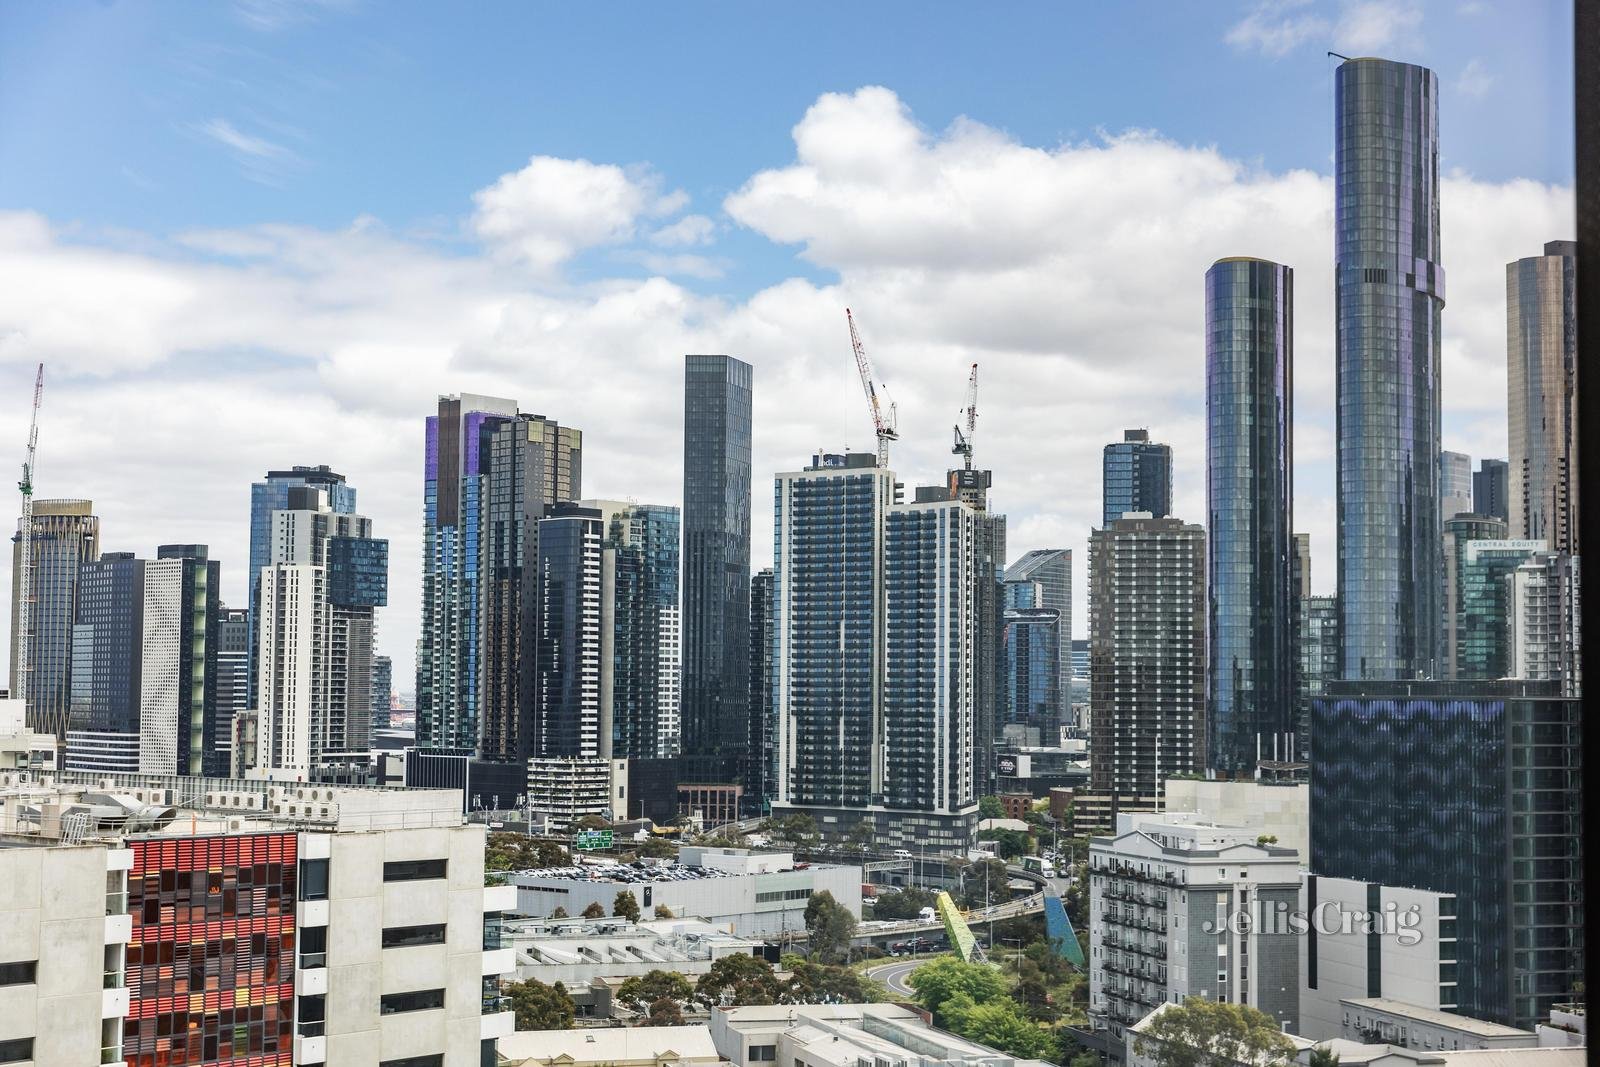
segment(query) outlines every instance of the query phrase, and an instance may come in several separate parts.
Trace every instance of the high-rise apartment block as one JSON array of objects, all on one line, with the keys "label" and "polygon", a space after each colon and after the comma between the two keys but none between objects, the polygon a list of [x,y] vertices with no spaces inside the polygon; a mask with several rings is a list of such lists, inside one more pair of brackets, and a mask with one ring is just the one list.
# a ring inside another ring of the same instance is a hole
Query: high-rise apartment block
[{"label": "high-rise apartment block", "polygon": [[1335,596],[1307,596],[1298,601],[1297,611],[1296,654],[1298,665],[1296,688],[1295,743],[1292,756],[1303,759],[1309,748],[1309,721],[1311,701],[1322,694],[1327,683],[1340,677],[1342,650],[1338,629],[1340,621],[1337,600]]},{"label": "high-rise apartment block", "polygon": [[1135,513],[1090,534],[1090,566],[1091,786],[1096,793],[1116,793],[1124,797],[1159,797],[1169,776],[1200,772],[1205,761],[1206,611],[1206,531],[1174,517],[1156,518]]},{"label": "high-rise apartment block", "polygon": [[72,637],[73,659],[71,707],[66,738],[65,767],[81,771],[132,772],[139,770],[139,721],[143,646],[144,562],[129,552],[110,552],[80,566],[77,611]]},{"label": "high-rise apartment block", "polygon": [[611,605],[605,593],[607,559],[603,547],[605,524],[600,510],[571,503],[554,506],[538,525],[538,560],[537,647],[533,723],[533,755],[540,757],[610,757],[612,741],[611,699],[613,675]]},{"label": "high-rise apartment block", "polygon": [[[13,540],[10,650],[18,649],[20,597],[31,596],[28,648],[29,677],[26,690],[28,723],[33,729],[54,734],[59,742],[65,738],[70,714],[73,628],[76,620],[78,579],[81,565],[100,558],[99,522],[89,500],[36,500],[33,505],[31,590],[21,590],[21,527]],[[9,692],[19,693],[18,662],[13,654],[10,670]]]},{"label": "high-rise apartment block", "polygon": [[774,695],[778,710],[778,811],[810,813],[827,832],[841,834],[865,822],[881,843],[924,842],[946,851],[964,848],[975,824],[974,703],[978,513],[967,503],[931,492],[912,504],[897,503],[896,477],[870,454],[818,456],[806,470],[779,474],[775,482]]},{"label": "high-rise apartment block", "polygon": [[1561,696],[1554,681],[1374,682],[1333,682],[1312,707],[1311,873],[1452,895],[1455,899],[1456,991],[1454,1011],[1466,1016],[1526,1028],[1548,1015],[1551,1005],[1570,1000],[1583,968],[1583,888],[1581,852],[1581,707],[1579,699]]},{"label": "high-rise apartment block", "polygon": [[219,720],[216,695],[216,656],[221,618],[219,563],[210,559],[206,545],[167,545],[158,547],[156,558],[145,562],[143,572],[142,658],[139,697],[139,771],[154,774],[221,775],[228,770],[227,755],[231,724]]},{"label": "high-rise apartment block", "polygon": [[347,484],[344,476],[325,465],[296,465],[286,470],[268,471],[264,479],[251,485],[251,518],[248,579],[249,605],[247,644],[249,658],[246,671],[248,690],[245,706],[255,708],[257,699],[255,658],[258,641],[255,621],[259,616],[259,582],[261,569],[271,561],[270,514],[288,507],[291,490],[309,488],[322,489],[329,507],[336,513],[350,514],[356,511],[357,493],[355,488]]},{"label": "high-rise apartment block", "polygon": [[1581,626],[1580,557],[1547,551],[1530,556],[1511,573],[1509,595],[1509,677],[1559,683],[1564,696],[1581,696]]},{"label": "high-rise apartment block", "polygon": [[778,727],[773,687],[775,622],[774,607],[774,571],[766,568],[753,575],[751,586],[749,642],[750,667],[751,734],[756,774],[746,783],[747,794],[752,794],[752,802],[759,806],[775,793],[777,782],[777,739]]},{"label": "high-rise apartment block", "polygon": [[748,648],[752,482],[753,366],[728,355],[686,355],[684,417],[684,455],[682,673],[682,754],[711,767],[713,777],[726,780],[743,775],[750,753],[749,724],[750,717]]},{"label": "high-rise apartment block", "polygon": [[[480,755],[491,760],[525,762],[534,750],[531,728],[536,698],[534,689],[538,640],[538,524],[555,504],[581,496],[583,434],[539,415],[520,414],[513,418],[488,418],[481,425],[481,593],[482,717],[477,746]],[[460,744],[470,749],[472,742],[462,737]]]},{"label": "high-rise apartment block", "polygon": [[1440,327],[1445,278],[1439,261],[1438,80],[1431,70],[1408,64],[1364,57],[1344,62],[1335,71],[1335,252],[1336,256],[1338,585],[1345,678],[1428,678],[1437,669],[1440,617],[1439,453],[1440,449]]},{"label": "high-rise apartment block", "polygon": [[1479,470],[1473,474],[1473,513],[1492,516],[1509,523],[1510,511],[1510,493],[1509,466],[1507,460],[1485,459],[1480,462]]},{"label": "high-rise apartment block", "polygon": [[1206,273],[1207,524],[1207,766],[1229,778],[1253,774],[1261,752],[1283,744],[1294,730],[1296,593],[1293,530],[1293,271],[1284,265],[1235,256],[1216,262]]},{"label": "high-rise apartment block", "polygon": [[416,661],[417,743],[419,747],[476,750],[480,744],[483,652],[481,583],[483,435],[485,427],[517,416],[517,404],[509,399],[466,394],[439,398],[437,414],[426,419],[424,469],[424,516],[420,634]]},{"label": "high-rise apartment block", "polygon": [[952,500],[966,504],[978,514],[974,543],[973,598],[976,621],[973,637],[974,657],[973,688],[974,728],[973,790],[977,796],[994,792],[996,725],[1003,718],[1005,710],[1003,644],[1004,612],[1002,583],[1006,566],[1007,516],[989,511],[987,495],[992,483],[992,471],[967,467],[948,470],[945,487],[917,487],[916,499],[921,502]]},{"label": "high-rise apartment block", "polygon": [[270,513],[270,555],[261,573],[261,618],[257,621],[259,725],[256,772],[277,780],[309,781],[342,764],[365,761],[370,742],[372,654],[376,609],[386,604],[388,543],[372,536],[371,521],[363,516],[332,511],[323,490],[308,488],[291,495],[289,508]]},{"label": "high-rise apartment block", "polygon": [[1461,640],[1463,582],[1465,575],[1467,546],[1474,541],[1503,541],[1507,535],[1505,521],[1492,515],[1469,513],[1452,516],[1444,521],[1442,540],[1443,584],[1443,635],[1441,673],[1447,680],[1457,677]]},{"label": "high-rise apartment block", "polygon": [[226,769],[231,766],[232,722],[239,713],[249,709],[249,639],[251,630],[248,610],[236,609],[221,605],[215,659],[216,681],[216,715],[223,768],[219,773],[231,773]]},{"label": "high-rise apartment block", "polygon": [[1516,534],[1523,538],[1545,540],[1553,551],[1578,554],[1579,474],[1577,417],[1578,367],[1576,296],[1576,242],[1554,241],[1546,243],[1543,255],[1521,259],[1506,265],[1509,446],[1509,502]]},{"label": "high-rise apartment block", "polygon": [[1170,514],[1172,491],[1172,453],[1169,445],[1150,442],[1148,430],[1130,429],[1125,431],[1123,441],[1106,445],[1103,454],[1103,526],[1108,527],[1128,512],[1141,512],[1160,518]]},{"label": "high-rise apartment block", "polygon": [[1440,511],[1441,521],[1447,521],[1456,514],[1472,512],[1472,480],[1471,457],[1463,452],[1441,451],[1439,455],[1440,501]]},{"label": "high-rise apartment block", "polygon": [[604,575],[609,576],[603,592],[610,631],[611,689],[611,756],[624,759],[666,758],[678,753],[680,728],[679,587],[680,516],[678,507],[599,500],[580,502],[599,511],[603,530]]},{"label": "high-rise apartment block", "polygon": [[1456,616],[1456,644],[1455,678],[1465,680],[1494,680],[1511,675],[1510,622],[1511,596],[1511,575],[1522,563],[1547,549],[1544,542],[1527,540],[1474,540],[1466,544],[1460,579],[1460,601]]},{"label": "high-rise apartment block", "polygon": [[374,655],[372,670],[372,706],[370,724],[372,729],[387,729],[390,725],[391,703],[394,695],[392,658],[388,656]]}]

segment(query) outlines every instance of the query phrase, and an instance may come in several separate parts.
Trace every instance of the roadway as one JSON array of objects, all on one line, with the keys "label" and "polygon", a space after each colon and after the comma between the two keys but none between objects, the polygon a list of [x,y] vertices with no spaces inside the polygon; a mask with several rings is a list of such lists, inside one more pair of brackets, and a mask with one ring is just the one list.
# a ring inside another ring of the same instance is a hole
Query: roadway
[{"label": "roadway", "polygon": [[866,969],[865,975],[883,984],[890,993],[902,998],[911,999],[915,994],[908,982],[910,974],[928,960],[922,959],[893,961]]},{"label": "roadway", "polygon": [[[986,909],[975,909],[964,916],[968,926],[976,926],[1038,912],[1043,909],[1043,893],[1035,893],[1026,897],[996,905]],[[936,918],[931,921],[915,919],[869,925],[863,924],[858,927],[856,940],[873,941],[945,929],[942,920]]]}]

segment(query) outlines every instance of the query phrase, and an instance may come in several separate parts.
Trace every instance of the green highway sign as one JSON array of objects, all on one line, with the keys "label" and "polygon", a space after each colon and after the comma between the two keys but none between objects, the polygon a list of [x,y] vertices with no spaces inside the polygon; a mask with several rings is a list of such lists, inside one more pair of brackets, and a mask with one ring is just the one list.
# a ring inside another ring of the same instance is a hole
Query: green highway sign
[{"label": "green highway sign", "polygon": [[611,848],[613,844],[613,831],[608,830],[586,830],[578,832],[574,839],[573,847],[582,850],[607,849]]}]

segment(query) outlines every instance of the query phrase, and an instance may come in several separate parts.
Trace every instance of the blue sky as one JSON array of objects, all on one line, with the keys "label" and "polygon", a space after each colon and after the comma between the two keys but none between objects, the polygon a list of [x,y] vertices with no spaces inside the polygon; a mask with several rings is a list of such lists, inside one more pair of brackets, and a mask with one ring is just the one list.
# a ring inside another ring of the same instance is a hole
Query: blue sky
[{"label": "blue sky", "polygon": [[1207,3],[680,5],[430,4],[322,0],[126,3],[62,2],[0,5],[0,441],[22,441],[34,364],[48,364],[39,494],[94,499],[108,550],[205,541],[223,564],[224,599],[242,602],[249,482],[268,468],[327,461],[347,473],[391,551],[391,596],[378,639],[405,680],[416,634],[422,420],[441,392],[499,394],[586,430],[585,494],[672,504],[681,500],[681,354],[726,350],[756,364],[756,564],[770,560],[770,473],[795,468],[815,449],[872,445],[842,317],[848,303],[901,412],[895,467],[909,483],[940,479],[970,363],[981,363],[977,460],[995,471],[994,501],[1010,516],[1010,553],[1064,546],[1076,552],[1076,634],[1084,634],[1085,540],[1099,512],[1100,447],[1135,425],[1174,445],[1178,514],[1204,517],[1203,271],[1222,255],[1264,255],[1296,269],[1296,527],[1312,534],[1314,588],[1333,589],[1331,50],[1421,62],[1439,73],[1443,185],[1445,446],[1478,457],[1505,454],[1504,264],[1572,234],[1570,5],[1506,0],[1254,0]]}]

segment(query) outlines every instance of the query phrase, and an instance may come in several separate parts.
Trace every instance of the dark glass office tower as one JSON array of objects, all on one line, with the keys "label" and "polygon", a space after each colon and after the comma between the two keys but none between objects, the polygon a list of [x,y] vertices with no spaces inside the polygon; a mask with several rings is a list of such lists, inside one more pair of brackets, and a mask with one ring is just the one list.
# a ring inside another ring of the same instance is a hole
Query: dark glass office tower
[{"label": "dark glass office tower", "polygon": [[1148,431],[1141,429],[1125,430],[1123,442],[1105,445],[1103,460],[1103,529],[1129,512],[1147,512],[1158,519],[1171,513],[1171,449],[1169,445],[1150,442]]},{"label": "dark glass office tower", "polygon": [[254,709],[257,705],[258,693],[256,671],[258,636],[256,624],[260,609],[260,569],[270,563],[270,516],[273,511],[289,508],[290,490],[309,486],[323,489],[330,509],[336,513],[353,514],[356,509],[357,491],[347,483],[344,476],[334,471],[327,465],[296,465],[289,469],[268,471],[263,481],[251,483],[251,523],[247,588],[249,592],[246,644],[247,662],[245,676],[247,685],[246,706]]},{"label": "dark glass office tower", "polygon": [[1480,462],[1480,469],[1473,474],[1473,510],[1475,514],[1495,517],[1509,524],[1509,466],[1507,460],[1485,459]]},{"label": "dark glass office tower", "polygon": [[490,760],[524,762],[533,754],[531,731],[537,651],[537,562],[539,521],[556,503],[573,500],[582,493],[582,432],[537,415],[520,414],[513,418],[486,419],[482,434],[480,568],[482,604],[482,720],[478,743],[479,756]]},{"label": "dark glass office tower", "polygon": [[752,468],[752,366],[727,355],[690,355],[686,356],[684,428],[682,751],[686,757],[727,757],[740,769],[749,757],[749,610]]},{"label": "dark glass office tower", "polygon": [[1462,624],[1461,608],[1467,546],[1471,542],[1481,540],[1503,541],[1507,536],[1507,525],[1504,520],[1488,515],[1468,513],[1452,516],[1444,521],[1442,539],[1442,563],[1444,570],[1442,589],[1443,604],[1442,619],[1441,675],[1446,679],[1456,679]]},{"label": "dark glass office tower", "polygon": [[1004,611],[1004,723],[1038,727],[1048,733],[1061,725],[1063,704],[1060,667],[1061,658],[1060,615],[1054,608],[1019,606]]},{"label": "dark glass office tower", "polygon": [[127,773],[138,772],[140,685],[142,658],[144,562],[129,552],[104,553],[98,560],[83,563],[79,571],[77,612],[72,638],[71,707],[66,738],[65,766],[72,770]]},{"label": "dark glass office tower", "polygon": [[1292,511],[1293,271],[1265,260],[1236,257],[1217,261],[1206,274],[1208,641],[1206,702],[1208,767],[1225,776],[1247,776],[1256,769],[1258,752],[1272,753],[1276,736],[1285,747],[1294,727],[1296,594]]},{"label": "dark glass office tower", "polygon": [[1509,499],[1520,521],[1514,524],[1521,537],[1546,540],[1553,551],[1578,554],[1579,469],[1577,440],[1578,338],[1575,296],[1576,242],[1554,241],[1546,243],[1543,255],[1521,259],[1507,265],[1507,319],[1509,443]]},{"label": "dark glass office tower", "polygon": [[1439,264],[1438,87],[1435,73],[1419,66],[1371,58],[1345,61],[1336,72],[1336,250],[1338,593],[1341,612],[1345,678],[1431,678],[1437,669],[1441,586],[1438,463],[1440,447],[1440,324],[1445,277]]},{"label": "dark glass office tower", "polygon": [[539,523],[537,564],[540,575],[537,607],[538,643],[535,673],[532,756],[538,757],[610,757],[611,751],[610,693],[612,669],[604,592],[604,524],[600,510],[568,503],[555,505]]},{"label": "dark glass office tower", "polygon": [[1072,551],[1068,549],[1039,549],[1027,552],[1008,567],[1005,573],[1005,583],[1032,581],[1040,587],[1040,596],[1029,603],[1005,601],[1004,608],[1034,607],[1054,609],[1058,614],[1057,632],[1060,655],[1058,690],[1062,706],[1066,706],[1072,673],[1070,654],[1072,631]]},{"label": "dark glass office tower", "polygon": [[[30,729],[54,734],[60,742],[65,739],[71,703],[72,633],[76,617],[77,588],[81,564],[99,559],[99,524],[89,500],[36,500],[33,507],[32,556],[32,600],[28,638],[30,674],[27,685],[26,719]],[[17,649],[20,587],[21,520],[12,550],[11,650]],[[10,692],[19,693],[18,664],[13,653],[10,671]]]},{"label": "dark glass office tower", "polygon": [[764,813],[777,786],[776,745],[777,726],[772,677],[775,624],[773,597],[774,573],[770,567],[753,575],[751,586],[749,644],[750,665],[751,739],[757,776],[746,782],[746,797],[753,810]]},{"label": "dark glass office tower", "polygon": [[[1582,701],[1560,696],[1558,682],[1334,682],[1312,704],[1311,873],[1456,896],[1456,1014],[1531,1029],[1558,1002],[1572,999],[1574,982],[1582,979],[1584,942],[1581,785]],[[1387,952],[1389,936],[1377,936],[1368,951]]]},{"label": "dark glass office tower", "polygon": [[480,581],[482,521],[481,511],[484,429],[517,416],[517,404],[512,400],[467,394],[439,398],[437,414],[425,420],[424,518],[420,624],[416,668],[417,717],[416,740],[418,747],[477,750],[480,740],[482,605]]}]

